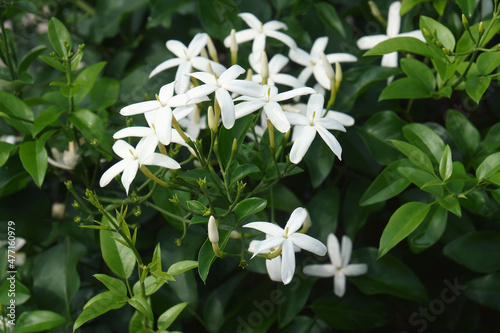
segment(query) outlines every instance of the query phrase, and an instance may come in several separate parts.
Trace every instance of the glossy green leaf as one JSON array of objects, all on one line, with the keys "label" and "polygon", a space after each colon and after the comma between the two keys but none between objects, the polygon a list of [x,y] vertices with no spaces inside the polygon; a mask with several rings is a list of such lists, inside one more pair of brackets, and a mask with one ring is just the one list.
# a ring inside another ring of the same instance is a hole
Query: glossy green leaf
[{"label": "glossy green leaf", "polygon": [[135,295],[130,299],[128,299],[128,303],[133,307],[144,315],[148,320],[153,321],[154,319],[153,312],[151,306],[145,298],[141,295]]},{"label": "glossy green leaf", "polygon": [[427,156],[431,157],[432,162],[436,164],[439,163],[445,147],[443,140],[437,135],[435,131],[428,126],[418,123],[413,123],[407,125],[403,127],[403,133],[408,142],[409,142],[421,149]]},{"label": "glossy green leaf", "polygon": [[74,96],[74,103],[77,104],[82,101],[85,96],[90,92],[93,86],[96,81],[99,74],[102,70],[106,64],[106,62],[100,62],[93,65],[82,70],[76,78],[74,84],[80,87]]},{"label": "glossy green leaf", "polygon": [[411,182],[397,170],[401,167],[405,167],[410,166],[410,161],[406,160],[398,160],[393,162],[387,166],[373,182],[365,192],[360,201],[360,205],[363,206],[369,205],[389,199],[399,194],[409,186]]},{"label": "glossy green leaf", "polygon": [[73,333],[80,327],[88,321],[97,317],[111,310],[118,309],[122,308],[127,302],[127,297],[123,296],[118,296],[108,291],[106,291],[95,296],[90,299],[85,305],[82,311],[76,320],[73,326]]},{"label": "glossy green leaf", "polygon": [[236,167],[236,169],[231,173],[230,177],[231,177],[230,183],[231,185],[251,174],[259,174],[260,170],[256,165],[252,164],[243,164]]},{"label": "glossy green leaf", "polygon": [[280,328],[283,328],[293,321],[304,308],[312,290],[315,280],[311,278],[302,280],[298,285],[293,284],[285,285],[279,284],[278,290],[286,301],[278,305],[278,324]]},{"label": "glossy green leaf", "polygon": [[82,109],[77,111],[70,114],[69,118],[71,122],[84,136],[88,142],[92,142],[97,141],[97,143],[107,149],[107,151],[111,151],[111,143],[110,138],[107,134],[105,124],[101,118],[96,114],[88,110]]},{"label": "glossy green leaf", "polygon": [[244,200],[240,202],[235,206],[234,211],[237,220],[240,221],[251,215],[255,214],[261,211],[266,208],[267,204],[267,200],[260,198],[256,197],[252,197]]},{"label": "glossy green leaf", "polygon": [[125,284],[120,280],[109,276],[104,274],[94,274],[93,276],[105,285],[112,294],[119,296],[127,296],[127,289]]},{"label": "glossy green leaf", "polygon": [[499,152],[492,154],[485,158],[481,164],[477,167],[476,171],[476,175],[477,179],[481,179],[488,178],[500,171],[500,152]]},{"label": "glossy green leaf", "polygon": [[431,1],[429,0],[403,0],[401,5],[400,14],[402,16],[408,12],[415,6],[421,3]]},{"label": "glossy green leaf", "polygon": [[39,58],[41,60],[50,66],[62,72],[66,71],[65,70],[63,66],[60,62],[53,58],[49,56],[44,55],[40,55]]},{"label": "glossy green leaf", "polygon": [[176,305],[170,308],[160,315],[158,319],[157,325],[159,330],[164,330],[168,329],[178,316],[184,309],[188,304],[188,302],[184,302]]},{"label": "glossy green leaf", "polygon": [[479,231],[466,234],[452,241],[445,246],[442,252],[448,257],[460,264],[475,272],[484,273],[491,273],[500,270],[500,257],[494,254],[500,251],[500,231],[487,230],[489,231]]},{"label": "glossy green leaf", "polygon": [[[16,129],[23,134],[27,135],[31,133],[32,123],[31,123],[34,119],[34,115],[32,110],[30,108],[24,101],[13,95],[3,91],[0,91],[0,113],[4,113],[11,117],[4,117],[5,121]],[[25,121],[20,119],[25,119]]]},{"label": "glossy green leaf", "polygon": [[[15,298],[15,302],[16,306],[24,304],[31,296],[30,290],[17,279],[15,279],[14,282]],[[13,276],[8,274],[7,277],[0,286],[0,303],[6,306],[10,304],[12,298],[9,294],[9,290],[11,290],[12,281],[11,277]]]},{"label": "glossy green leaf", "polygon": [[59,57],[66,58],[68,54],[65,44],[69,44],[69,49],[72,50],[72,42],[71,37],[68,31],[64,25],[60,20],[55,17],[52,17],[49,22],[48,27],[48,31],[49,41]]},{"label": "glossy green leaf", "polygon": [[455,3],[458,4],[458,5],[462,11],[462,13],[466,15],[469,18],[471,18],[474,12],[474,9],[476,5],[476,1],[474,0],[455,0]]},{"label": "glossy green leaf", "polygon": [[26,71],[31,64],[41,53],[47,49],[48,48],[44,45],[39,45],[33,48],[25,54],[19,64],[18,69],[18,73],[21,73]]},{"label": "glossy green leaf", "polygon": [[427,300],[428,296],[424,286],[410,268],[397,258],[389,254],[377,260],[377,249],[369,247],[353,251],[352,262],[360,263],[364,263],[368,265],[368,270],[367,274],[348,278],[355,284],[361,292],[368,295],[379,294],[389,294],[400,298],[423,302]]},{"label": "glossy green leaf", "polygon": [[16,150],[18,146],[14,144],[12,144],[5,142],[0,142],[0,167],[2,167],[8,160],[11,152],[15,151]]},{"label": "glossy green leaf", "polygon": [[390,140],[401,152],[407,156],[414,165],[423,170],[427,171],[432,174],[434,172],[434,168],[430,160],[420,149],[415,146],[402,141],[396,140]]},{"label": "glossy green leaf", "polygon": [[425,85],[429,92],[433,92],[435,88],[436,84],[436,79],[435,75],[429,67],[420,61],[413,58],[401,58],[400,63],[402,69],[408,77],[420,80]]},{"label": "glossy green leaf", "polygon": [[440,196],[443,194],[443,186],[440,181],[441,185],[432,185],[435,184],[436,177],[429,173],[416,167],[411,166],[409,167],[402,167],[398,168],[398,172],[403,175],[410,181],[419,187],[421,190]]},{"label": "glossy green leaf", "polygon": [[315,4],[316,13],[323,24],[331,29],[341,36],[345,40],[346,36],[342,22],[333,5],[326,2],[320,2]]},{"label": "glossy green leaf", "polygon": [[31,176],[38,187],[41,187],[47,170],[48,162],[48,154],[41,139],[37,141],[27,141],[21,144],[19,151],[20,158],[23,165],[26,170]]},{"label": "glossy green leaf", "polygon": [[[202,246],[199,251],[198,258],[198,269],[199,275],[203,282],[205,283],[211,266],[216,259],[216,257],[213,251],[212,245],[208,237]],[[219,245],[222,250],[225,246],[229,238],[230,232],[226,230],[219,230]]]},{"label": "glossy green leaf", "polygon": [[490,76],[484,76],[468,75],[466,82],[466,92],[478,105],[483,95],[489,87],[491,80]]},{"label": "glossy green leaf", "polygon": [[32,133],[33,137],[37,136],[40,132],[48,126],[57,121],[59,117],[64,111],[57,106],[53,105],[43,111],[35,120],[32,129]]},{"label": "glossy green leaf", "polygon": [[456,197],[449,195],[441,198],[438,202],[440,206],[461,218],[462,215],[461,212],[461,207],[459,201]]},{"label": "glossy green leaf", "polygon": [[470,299],[482,305],[490,308],[496,311],[500,311],[500,273],[495,273],[487,275],[475,279],[468,282],[465,291],[465,295]]},{"label": "glossy green leaf", "polygon": [[378,257],[380,258],[417,228],[427,215],[430,209],[430,205],[422,202],[409,202],[398,208],[391,217],[381,236]]},{"label": "glossy green leaf", "polygon": [[477,61],[476,62],[477,68],[480,74],[484,75],[488,75],[489,74],[495,70],[500,66],[500,53],[498,52],[483,52],[477,57]]},{"label": "glossy green leaf", "polygon": [[486,151],[492,150],[497,148],[500,147],[500,122],[498,122],[489,129],[482,143],[481,144],[481,148]]},{"label": "glossy green leaf", "polygon": [[22,313],[16,321],[15,332],[23,333],[26,332],[40,332],[52,329],[65,323],[67,319],[60,315],[51,311],[43,310],[37,310],[33,311],[27,311]]},{"label": "glossy green leaf", "polygon": [[[450,50],[454,50],[456,42],[454,37],[452,33],[446,26],[431,18],[426,16],[420,16],[420,29],[423,30],[424,28],[431,33],[436,30],[436,40],[443,44],[446,49]],[[427,41],[428,45],[434,46],[434,44],[430,38],[424,34],[424,37]],[[444,54],[442,52],[443,56],[444,58]]]},{"label": "glossy green leaf", "polygon": [[408,237],[408,244],[413,253],[420,253],[436,243],[442,236],[446,228],[447,223],[448,211],[437,205],[434,205],[424,220]]},{"label": "glossy green leaf", "polygon": [[185,261],[180,261],[175,263],[170,266],[167,272],[169,274],[173,276],[176,275],[180,274],[195,268],[199,266],[197,261],[189,260],[183,260]]},{"label": "glossy green leaf", "polygon": [[385,88],[380,95],[379,101],[389,99],[422,99],[431,97],[432,93],[428,89],[425,83],[418,79],[408,77],[393,81],[390,85]]},{"label": "glossy green leaf", "polygon": [[439,165],[439,173],[443,181],[447,181],[451,176],[453,171],[453,167],[452,156],[450,146],[446,145],[441,159]]},{"label": "glossy green leaf", "polygon": [[[129,278],[134,269],[136,262],[134,254],[132,250],[113,238],[124,239],[116,232],[104,230],[100,230],[100,240],[102,256],[107,265],[113,273],[122,278],[125,279]],[[101,222],[106,225],[112,226],[104,215]]]},{"label": "glossy green leaf", "polygon": [[31,13],[35,13],[37,12],[37,8],[35,4],[28,0],[20,0],[13,2],[13,4],[12,5],[23,10]]},{"label": "glossy green leaf", "polygon": [[391,38],[379,43],[372,48],[364,54],[364,56],[381,55],[391,53],[397,51],[403,52],[407,52],[424,56],[431,57],[433,56],[428,46],[417,38],[409,37],[394,37],[396,38]]}]

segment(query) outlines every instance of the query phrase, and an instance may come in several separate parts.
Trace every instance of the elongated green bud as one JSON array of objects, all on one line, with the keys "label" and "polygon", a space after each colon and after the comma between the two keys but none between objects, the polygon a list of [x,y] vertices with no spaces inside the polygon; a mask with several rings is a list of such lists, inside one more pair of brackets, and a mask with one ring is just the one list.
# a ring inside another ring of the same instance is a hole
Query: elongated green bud
[{"label": "elongated green bud", "polygon": [[479,36],[483,36],[481,35],[483,34],[485,29],[484,27],[484,23],[481,21],[479,24],[478,30],[479,34]]},{"label": "elongated green bud", "polygon": [[231,61],[232,65],[238,64],[237,63],[238,45],[236,40],[235,33],[236,33],[234,28],[231,30],[230,39],[230,43]]},{"label": "elongated green bud", "polygon": [[336,62],[335,65],[335,76],[336,90],[338,91],[339,88],[342,81],[343,77],[342,69],[340,63]]},{"label": "elongated green bud", "polygon": [[208,119],[208,123],[209,127],[212,132],[216,132],[217,130],[218,124],[215,120],[215,116],[214,111],[212,106],[209,106],[207,112]]},{"label": "elongated green bud", "polygon": [[269,75],[269,68],[267,55],[265,51],[262,51],[261,58],[261,66],[260,70],[261,70],[262,81],[262,85],[266,85],[268,81]]},{"label": "elongated green bud", "polygon": [[331,81],[335,82],[335,74],[332,65],[331,65],[323,52],[321,52],[321,57],[323,65],[324,68],[327,76],[330,80]]},{"label": "elongated green bud", "polygon": [[469,28],[469,23],[465,15],[463,13],[462,15],[462,22],[463,26],[467,29]]},{"label": "elongated green bud", "polygon": [[387,25],[387,21],[385,19],[381,14],[379,9],[375,3],[374,1],[368,1],[368,4],[370,8],[370,10],[373,16],[380,22],[384,25]]},{"label": "elongated green bud", "polygon": [[215,47],[211,38],[208,36],[207,44],[208,52],[209,54],[211,59],[215,62],[219,63],[218,55]]}]

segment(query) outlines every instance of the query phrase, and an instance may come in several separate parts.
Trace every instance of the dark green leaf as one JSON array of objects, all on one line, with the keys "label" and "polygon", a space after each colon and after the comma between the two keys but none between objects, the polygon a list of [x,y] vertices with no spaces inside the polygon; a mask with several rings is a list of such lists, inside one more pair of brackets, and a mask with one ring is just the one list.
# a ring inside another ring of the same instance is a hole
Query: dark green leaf
[{"label": "dark green leaf", "polygon": [[204,214],[207,208],[205,205],[198,201],[194,200],[191,200],[186,202],[187,208],[199,214]]},{"label": "dark green leaf", "polygon": [[255,214],[261,211],[266,208],[267,204],[267,200],[256,197],[252,197],[244,200],[240,202],[235,206],[234,211],[237,220],[240,221],[251,215]]},{"label": "dark green leaf", "polygon": [[[205,283],[211,266],[217,257],[215,255],[213,251],[212,245],[208,238],[207,238],[200,250],[198,256],[198,271],[201,279]],[[225,230],[219,230],[219,244],[221,249],[224,248],[229,238],[230,232]]]},{"label": "dark green leaf", "polygon": [[461,217],[461,209],[460,204],[457,198],[451,195],[448,195],[448,196],[441,198],[438,202],[440,206],[454,214],[458,216],[459,217]]},{"label": "dark green leaf", "polygon": [[34,137],[40,133],[44,128],[51,124],[55,122],[64,111],[57,106],[55,105],[54,105],[44,110],[35,120],[32,130],[32,136]]},{"label": "dark green leaf", "polygon": [[488,75],[500,66],[500,53],[498,52],[482,52],[478,57],[476,62],[477,68],[480,74],[484,75]]},{"label": "dark green leaf", "polygon": [[[102,256],[108,267],[118,276],[125,279],[129,278],[134,269],[136,262],[134,254],[132,250],[114,239],[114,238],[123,239],[117,232],[102,230],[100,232],[100,240]],[[109,226],[112,226],[110,222],[103,215],[102,223]]]},{"label": "dark green leaf", "polygon": [[390,140],[401,152],[407,156],[414,165],[423,170],[427,171],[432,174],[434,173],[434,168],[430,160],[420,149],[415,146],[402,141],[396,140]]},{"label": "dark green leaf", "polygon": [[398,172],[405,176],[409,180],[416,185],[421,189],[427,192],[440,196],[443,194],[443,184],[439,181],[440,185],[433,185],[436,184],[435,180],[438,180],[435,176],[425,171],[412,166],[408,167],[402,167],[398,168]]},{"label": "dark green leaf", "polygon": [[304,158],[304,160],[307,165],[309,172],[311,180],[312,186],[315,188],[319,187],[328,176],[332,169],[335,157],[335,156],[327,145],[323,141],[319,136],[317,136],[310,147]]},{"label": "dark green leaf", "polygon": [[467,283],[467,288],[465,291],[465,295],[470,299],[480,304],[490,308],[496,311],[500,311],[500,273],[494,273],[472,280]]},{"label": "dark green leaf", "polygon": [[127,297],[123,296],[118,296],[111,293],[107,291],[97,295],[90,299],[85,305],[82,311],[76,320],[73,326],[73,332],[74,332],[85,323],[90,320],[95,318],[109,311],[114,309],[118,309],[124,306],[127,302]]},{"label": "dark green leaf", "polygon": [[61,325],[65,323],[67,319],[60,315],[51,311],[41,310],[37,310],[33,311],[26,311],[21,314],[16,322],[15,331],[20,333],[29,332],[39,332],[49,330],[53,328]]},{"label": "dark green leaf", "polygon": [[[27,135],[31,133],[32,124],[30,123],[34,120],[34,116],[33,112],[25,102],[17,97],[4,91],[0,91],[0,113],[3,112],[9,116],[13,116],[12,118],[8,117],[4,118],[7,123],[11,125],[15,128],[20,132]],[[28,121],[25,121],[19,119],[24,119]]]},{"label": "dark green leaf", "polygon": [[259,174],[260,170],[256,165],[252,164],[242,164],[237,167],[231,174],[231,178],[230,183],[231,185],[247,176],[251,174]]},{"label": "dark green leaf", "polygon": [[424,220],[408,237],[408,244],[411,250],[415,253],[420,253],[434,244],[440,239],[446,229],[448,212],[444,209],[437,205],[434,205]]},{"label": "dark green leaf", "polygon": [[446,145],[441,159],[439,165],[439,171],[441,178],[444,182],[448,180],[451,176],[453,171],[453,167],[452,156],[450,146]]},{"label": "dark green leaf", "polygon": [[383,90],[379,98],[379,101],[389,99],[418,99],[429,98],[432,94],[421,80],[407,77],[407,78],[398,79],[393,82]]},{"label": "dark green leaf", "polygon": [[497,148],[500,147],[500,122],[492,126],[491,127],[486,134],[485,138],[481,144],[481,148],[486,151],[492,150]]},{"label": "dark green leaf", "polygon": [[405,137],[408,141],[422,150],[426,155],[431,157],[433,163],[438,164],[442,156],[445,146],[443,140],[437,135],[435,131],[428,126],[418,123],[413,123],[407,125],[403,127],[403,133]]},{"label": "dark green leaf", "polygon": [[[29,289],[25,286],[17,279],[14,280],[15,300],[15,305],[18,306],[24,304],[31,296]],[[0,303],[6,306],[10,304],[10,300],[13,298],[9,296],[9,289],[11,289],[11,285],[13,281],[11,278],[13,276],[9,275],[7,277],[0,286]]]},{"label": "dark green leaf", "polygon": [[429,0],[404,0],[401,5],[400,14],[402,16],[408,12],[415,6],[421,3],[431,1]]},{"label": "dark green leaf", "polygon": [[456,4],[459,6],[463,13],[464,14],[469,18],[471,18],[474,12],[474,9],[476,5],[476,1],[474,0],[455,0]]},{"label": "dark green leaf", "polygon": [[184,309],[188,304],[188,302],[184,302],[176,305],[170,308],[160,315],[158,319],[157,325],[159,330],[164,330],[168,329],[178,316]]},{"label": "dark green leaf", "polygon": [[119,81],[111,78],[103,77],[96,81],[88,95],[90,101],[89,110],[95,110],[104,109],[109,107],[115,104],[117,100],[119,95],[120,85]]},{"label": "dark green leaf", "polygon": [[410,37],[394,37],[386,40],[378,44],[364,54],[364,56],[378,55],[382,55],[390,53],[397,51],[403,52],[407,52],[425,56],[432,57],[432,54],[428,46],[423,42],[416,38]]},{"label": "dark green leaf", "polygon": [[422,202],[409,202],[398,208],[394,214],[391,217],[381,236],[378,257],[380,258],[417,228],[426,216],[430,209],[430,205]]},{"label": "dark green leaf", "polygon": [[58,55],[58,56],[62,58],[66,58],[68,54],[65,44],[69,44],[69,50],[73,49],[72,48],[72,42],[71,37],[68,31],[62,22],[57,19],[56,17],[52,17],[49,22],[48,27],[48,32],[49,40],[52,46]]},{"label": "dark green leaf", "polygon": [[104,274],[94,274],[93,276],[105,285],[112,294],[119,296],[127,296],[127,289],[125,284],[120,280],[109,276]]},{"label": "dark green leaf", "polygon": [[429,92],[433,92],[435,88],[436,84],[436,79],[435,75],[429,67],[420,61],[413,58],[402,58],[400,61],[401,67],[402,69],[408,77],[417,79],[421,81],[428,88]]},{"label": "dark green leaf", "polygon": [[84,69],[75,79],[74,84],[80,87],[74,96],[74,103],[77,104],[90,92],[99,74],[102,70],[106,64],[106,62],[100,62]]},{"label": "dark green leaf", "polygon": [[476,171],[476,175],[477,179],[482,179],[491,177],[499,171],[500,171],[500,152],[499,152],[492,154],[485,158],[481,164],[477,167]]},{"label": "dark green leaf", "polygon": [[39,187],[41,187],[47,170],[48,162],[48,155],[43,143],[41,142],[42,140],[36,141],[27,141],[21,144],[19,151],[20,158],[23,165],[26,170],[32,177],[35,183]]},{"label": "dark green leaf", "polygon": [[35,13],[37,12],[37,8],[35,4],[34,5],[31,1],[25,0],[18,0],[13,3],[13,6],[17,7],[21,9],[31,13]]},{"label": "dark green leaf", "polygon": [[26,71],[31,64],[43,51],[47,49],[47,47],[43,45],[40,45],[35,47],[29,51],[25,55],[21,61],[18,67],[18,73],[21,73]]},{"label": "dark green leaf", "polygon": [[466,91],[471,98],[477,103],[479,104],[481,98],[488,88],[492,79],[488,76],[484,76],[468,75],[466,82]]},{"label": "dark green leaf", "polygon": [[330,233],[335,233],[337,226],[340,207],[340,194],[338,189],[331,184],[328,187],[316,193],[312,199],[308,203],[306,207],[311,219],[312,223],[310,234],[321,235],[327,235]]},{"label": "dark green leaf", "polygon": [[2,167],[8,160],[11,152],[15,151],[16,150],[18,146],[16,145],[5,142],[0,142],[0,167]]},{"label": "dark green leaf", "polygon": [[332,5],[326,2],[320,2],[315,4],[316,13],[320,19],[322,23],[337,33],[343,38],[345,39],[346,35],[343,27],[342,22],[335,9]]},{"label": "dark green leaf", "polygon": [[284,327],[294,320],[304,307],[308,299],[315,281],[314,279],[308,278],[309,279],[302,280],[299,284],[295,285],[293,284],[285,285],[279,284],[278,290],[283,296],[286,300],[286,302],[284,302],[278,306],[278,323],[280,328]]},{"label": "dark green leaf", "polygon": [[111,151],[111,144],[110,139],[107,134],[105,124],[99,116],[92,112],[88,110],[83,109],[72,113],[68,116],[71,122],[84,136],[88,142],[92,142],[96,140],[98,144],[104,147],[107,151]]}]

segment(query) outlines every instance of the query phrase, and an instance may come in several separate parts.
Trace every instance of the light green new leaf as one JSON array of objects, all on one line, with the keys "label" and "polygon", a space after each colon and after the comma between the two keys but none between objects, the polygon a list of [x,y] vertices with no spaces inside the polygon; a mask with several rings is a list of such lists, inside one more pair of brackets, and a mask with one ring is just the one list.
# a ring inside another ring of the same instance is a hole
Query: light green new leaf
[{"label": "light green new leaf", "polygon": [[413,164],[423,170],[427,171],[432,174],[434,173],[434,168],[428,156],[423,153],[420,149],[413,145],[403,141],[395,140],[391,140],[392,143],[404,154],[408,157]]},{"label": "light green new leaf", "polygon": [[47,170],[48,162],[48,155],[46,150],[44,146],[45,141],[38,140],[36,141],[27,141],[21,144],[19,151],[20,158],[23,165],[26,170],[32,177],[35,183],[39,187],[41,187]]},{"label": "light green new leaf", "polygon": [[423,82],[419,79],[411,78],[407,77],[400,79],[396,80],[386,87],[382,92],[379,97],[379,101],[389,99],[423,99],[431,97],[432,93]]},{"label": "light green new leaf", "polygon": [[[452,33],[446,26],[431,18],[426,16],[420,16],[420,28],[421,30],[425,29],[432,34],[436,30],[436,39],[441,43],[449,50],[453,51],[455,47],[456,41]],[[424,34],[424,38],[425,38],[429,46],[433,47],[433,46],[437,48],[429,37]],[[440,53],[445,57],[444,53]]]},{"label": "light green new leaf", "polygon": [[500,66],[500,53],[498,52],[482,52],[478,57],[476,62],[477,68],[480,74],[484,75],[488,75]]},{"label": "light green new leaf", "polygon": [[125,284],[120,280],[104,274],[94,274],[93,276],[105,285],[112,294],[119,296],[127,296],[127,289]]},{"label": "light green new leaf", "polygon": [[157,323],[159,331],[160,330],[165,330],[169,328],[170,326],[189,303],[188,302],[184,302],[176,305],[172,307],[167,310],[162,314],[160,316]]},{"label": "light green new leaf", "polygon": [[111,310],[115,309],[119,309],[123,307],[127,302],[127,297],[123,296],[118,296],[108,291],[106,291],[95,296],[90,299],[85,305],[82,311],[76,320],[73,326],[73,332],[74,332],[85,323],[90,320],[95,318]]},{"label": "light green new leaf", "polygon": [[[100,230],[100,239],[102,256],[107,265],[115,274],[124,279],[129,278],[132,273],[136,263],[136,259],[132,250],[121,243],[115,240],[115,238],[124,239],[116,232],[105,230]],[[102,222],[103,224],[111,226],[110,222],[103,215]]]},{"label": "light green new leaf", "polygon": [[446,128],[456,145],[459,150],[468,156],[472,156],[476,151],[479,147],[481,139],[479,131],[473,125],[463,114],[456,110],[450,109],[446,114]]},{"label": "light green new leaf", "polygon": [[58,55],[58,56],[62,58],[66,58],[68,54],[65,44],[69,44],[69,49],[72,50],[72,42],[71,37],[69,32],[61,21],[55,17],[52,17],[49,22],[48,27],[48,32],[49,40],[52,46]]},{"label": "light green new leaf", "polygon": [[8,160],[11,152],[15,151],[16,150],[18,146],[14,144],[12,144],[5,142],[0,142],[0,167],[2,167]]},{"label": "light green new leaf", "polygon": [[183,260],[185,261],[180,261],[175,263],[170,266],[167,272],[169,274],[173,276],[176,275],[180,274],[195,268],[199,266],[197,261],[189,260]]},{"label": "light green new leaf", "polygon": [[461,207],[459,202],[457,198],[452,196],[453,195],[448,195],[448,196],[441,198],[438,202],[440,206],[454,214],[459,217],[461,217]]},{"label": "light green new leaf", "polygon": [[148,320],[153,321],[154,319],[153,312],[151,306],[145,298],[141,295],[136,295],[129,299],[128,298],[128,303],[137,310],[147,317]]},{"label": "light green new leaf", "polygon": [[441,159],[439,165],[439,171],[441,178],[444,182],[450,178],[452,174],[453,170],[453,166],[451,150],[449,146],[450,145],[446,145]]},{"label": "light green new leaf", "polygon": [[466,82],[466,92],[475,102],[479,104],[481,98],[488,88],[491,81],[491,77],[487,76],[468,75]]},{"label": "light green new leaf", "polygon": [[416,38],[412,37],[394,37],[386,40],[376,45],[371,49],[364,54],[364,56],[371,56],[388,54],[396,51],[405,52],[421,55],[429,57],[433,57],[428,45]]},{"label": "light green new leaf", "polygon": [[378,258],[380,258],[417,228],[426,216],[430,209],[430,205],[422,202],[409,202],[400,207],[396,211],[391,217],[381,236],[378,254]]},{"label": "light green new leaf", "polygon": [[41,53],[47,49],[48,48],[44,45],[40,45],[35,47],[26,53],[19,64],[18,69],[18,73],[21,73],[26,71],[30,65]]},{"label": "light green new leaf", "polygon": [[476,171],[476,176],[478,180],[491,177],[499,171],[500,171],[500,152],[499,152],[492,154],[485,158],[481,164],[478,167]]},{"label": "light green new leaf", "polygon": [[398,168],[398,172],[405,176],[406,178],[417,186],[424,191],[434,194],[438,196],[442,196],[443,192],[443,186],[442,182],[437,179],[434,175],[428,172],[418,168],[412,166],[408,167],[402,167]]},{"label": "light green new leaf", "polygon": [[35,120],[32,129],[32,136],[34,137],[40,133],[46,127],[51,124],[57,121],[58,117],[65,111],[55,105],[53,105],[43,111]]},{"label": "light green new leaf", "polygon": [[16,333],[34,332],[40,332],[52,329],[65,323],[67,319],[60,315],[56,313],[51,311],[41,310],[36,310],[34,311],[27,311],[22,313],[16,321],[15,330]]}]

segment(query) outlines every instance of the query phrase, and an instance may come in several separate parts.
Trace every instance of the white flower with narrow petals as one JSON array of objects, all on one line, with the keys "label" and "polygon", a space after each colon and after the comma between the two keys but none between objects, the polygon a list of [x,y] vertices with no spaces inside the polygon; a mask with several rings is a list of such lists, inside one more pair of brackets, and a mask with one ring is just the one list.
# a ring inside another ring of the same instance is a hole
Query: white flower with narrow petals
[{"label": "white flower with narrow petals", "polygon": [[[256,16],[250,13],[241,13],[240,16],[250,28],[235,33],[236,41],[238,44],[253,40],[252,53],[260,55],[265,48],[266,41],[266,37],[274,38],[284,43],[290,48],[297,48],[295,41],[289,36],[277,30],[283,29],[286,30],[287,28],[286,24],[275,20],[263,24]],[[229,47],[231,40],[229,35],[224,41],[224,46]]]},{"label": "white flower with narrow petals", "polygon": [[346,286],[346,276],[356,276],[366,274],[368,267],[366,264],[349,264],[352,250],[352,242],[348,236],[343,236],[341,249],[340,249],[338,240],[334,234],[329,234],[327,241],[328,253],[332,264],[309,265],[304,267],[304,273],[311,276],[324,277],[334,277],[334,293],[341,298],[345,293]]},{"label": "white flower with narrow petals", "polygon": [[[289,60],[288,58],[280,54],[275,54],[268,64],[269,76],[267,80],[267,84],[271,86],[275,86],[276,84],[280,84],[288,86],[295,88],[303,87],[305,85],[295,77],[289,74],[280,73],[281,70],[288,64]],[[258,57],[253,57],[252,54],[249,57],[252,68],[256,74],[251,77],[254,82],[262,83],[261,66],[261,55]]]},{"label": "white flower with narrow petals", "polygon": [[222,120],[224,127],[228,129],[233,127],[235,120],[235,109],[233,100],[229,92],[232,92],[241,95],[253,97],[261,97],[265,95],[261,85],[255,82],[235,79],[246,71],[240,65],[233,65],[219,76],[205,72],[197,72],[190,75],[206,84],[195,87],[187,92],[188,101],[205,97],[215,92],[215,96],[220,107]]},{"label": "white flower with narrow petals", "polygon": [[323,116],[324,97],[319,94],[315,94],[310,97],[307,106],[306,115],[288,112],[286,114],[290,124],[295,125],[294,130],[293,143],[290,155],[290,161],[295,164],[299,163],[306,153],[313,141],[317,132],[335,155],[341,160],[342,148],[336,138],[327,130],[334,130],[345,131],[344,125],[340,122],[330,117]]},{"label": "white flower with narrow petals", "polygon": [[176,169],[180,168],[180,164],[168,156],[154,152],[154,145],[150,142],[156,139],[152,136],[147,136],[140,140],[136,148],[133,147],[123,140],[118,140],[113,146],[113,150],[122,160],[110,167],[102,176],[100,180],[100,186],[103,187],[110,183],[118,174],[122,173],[121,181],[128,195],[130,185],[135,177],[139,168],[143,165],[153,165],[163,167],[170,169]]},{"label": "white flower with narrow petals", "polygon": [[[398,0],[390,5],[389,9],[386,34],[381,34],[362,37],[357,42],[358,49],[364,50],[371,49],[379,43],[391,38],[398,37],[413,37],[425,42],[425,40],[420,29],[405,33],[399,33],[400,29],[401,18],[400,14],[401,4]],[[391,52],[393,53],[385,54],[382,58],[382,67],[398,67],[398,56],[397,52]]]},{"label": "white flower with narrow petals", "polygon": [[[324,88],[330,90],[330,80],[327,75],[324,66],[321,55],[325,51],[328,41],[328,37],[320,37],[313,43],[310,54],[299,48],[289,50],[289,56],[291,60],[305,67],[299,75],[298,80],[305,85],[306,85],[308,78],[313,74],[317,82]],[[326,55],[326,57],[329,63],[342,62],[354,62],[358,59],[353,55],[346,53],[333,53]]]},{"label": "white flower with narrow petals", "polygon": [[307,211],[303,208],[297,208],[292,213],[284,229],[275,224],[267,222],[254,222],[246,224],[243,227],[256,229],[265,233],[269,236],[266,239],[255,244],[254,253],[252,258],[259,254],[268,253],[273,249],[281,250],[281,281],[285,284],[291,283],[295,270],[295,247],[306,250],[315,254],[322,256],[326,254],[327,250],[326,246],[321,242],[310,236],[297,232],[303,224],[307,217]]},{"label": "white flower with narrow petals", "polygon": [[165,61],[156,67],[151,73],[149,77],[151,78],[160,72],[172,67],[178,66],[175,79],[176,83],[175,88],[176,93],[181,94],[187,91],[189,84],[189,77],[185,75],[191,73],[193,67],[194,68],[202,71],[206,71],[209,64],[217,74],[224,71],[225,67],[204,57],[198,56],[206,45],[208,40],[208,35],[205,33],[197,33],[187,48],[181,41],[173,40],[166,41],[166,47],[178,58],[173,58]]},{"label": "white flower with narrow petals", "polygon": [[268,118],[277,130],[285,134],[290,128],[290,124],[282,108],[278,102],[279,102],[303,95],[316,93],[313,88],[305,87],[299,88],[278,94],[278,90],[275,86],[264,85],[263,89],[268,92],[261,98],[240,97],[235,100],[244,100],[247,101],[236,105],[235,110],[237,119],[245,116],[263,107],[263,109]]}]

